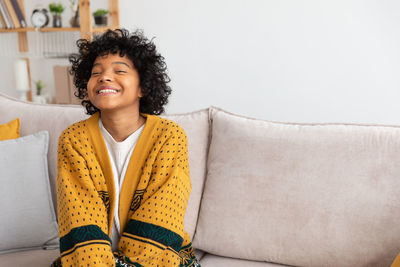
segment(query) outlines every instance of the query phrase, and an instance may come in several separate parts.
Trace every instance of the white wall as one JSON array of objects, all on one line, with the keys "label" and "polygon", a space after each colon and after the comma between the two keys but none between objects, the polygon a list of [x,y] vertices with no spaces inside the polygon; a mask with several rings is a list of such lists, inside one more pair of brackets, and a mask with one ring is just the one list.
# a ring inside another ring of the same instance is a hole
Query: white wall
[{"label": "white wall", "polygon": [[[309,0],[222,0],[218,1],[208,0],[197,1],[179,0],[158,1],[152,0],[120,0],[121,26],[131,29],[142,28],[148,37],[156,37],[154,41],[166,59],[172,81],[173,92],[167,110],[171,112],[184,112],[215,105],[236,113],[272,120],[300,122],[347,122],[400,124],[400,15],[400,0],[339,0],[331,1]],[[4,73],[7,67],[1,62],[0,70]],[[7,75],[5,79],[6,84],[11,76]]]}]

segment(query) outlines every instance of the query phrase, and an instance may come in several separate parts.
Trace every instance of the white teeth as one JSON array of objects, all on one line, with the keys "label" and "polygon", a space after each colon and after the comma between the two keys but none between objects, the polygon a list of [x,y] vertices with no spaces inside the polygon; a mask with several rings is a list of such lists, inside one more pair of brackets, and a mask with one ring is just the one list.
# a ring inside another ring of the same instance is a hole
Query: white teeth
[{"label": "white teeth", "polygon": [[99,94],[104,93],[117,93],[117,90],[109,89],[101,89],[103,90],[99,90],[98,94],[99,92]]}]

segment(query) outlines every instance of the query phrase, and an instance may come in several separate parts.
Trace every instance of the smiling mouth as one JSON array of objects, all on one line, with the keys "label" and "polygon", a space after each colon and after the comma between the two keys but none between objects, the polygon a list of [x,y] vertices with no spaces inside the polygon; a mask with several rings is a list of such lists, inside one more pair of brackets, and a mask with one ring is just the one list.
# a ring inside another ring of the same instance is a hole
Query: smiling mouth
[{"label": "smiling mouth", "polygon": [[119,92],[119,90],[115,89],[111,87],[112,88],[108,87],[104,87],[106,88],[100,88],[97,92],[98,95],[106,95],[115,94]]},{"label": "smiling mouth", "polygon": [[98,91],[98,94],[114,94],[118,92],[118,90],[112,89],[102,89]]}]

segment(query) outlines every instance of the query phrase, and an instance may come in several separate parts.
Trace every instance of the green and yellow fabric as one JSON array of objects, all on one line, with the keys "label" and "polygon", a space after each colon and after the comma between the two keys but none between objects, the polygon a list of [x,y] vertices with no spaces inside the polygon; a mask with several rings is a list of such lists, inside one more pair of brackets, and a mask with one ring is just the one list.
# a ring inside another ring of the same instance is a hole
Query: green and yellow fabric
[{"label": "green and yellow fabric", "polygon": [[[194,256],[189,235],[184,229],[184,216],[191,189],[188,161],[187,138],[182,128],[174,122],[151,115],[142,114],[146,119],[146,124],[132,154],[121,190],[119,207],[113,207],[115,195],[113,172],[105,143],[98,124],[100,114],[96,113],[88,119],[74,124],[64,130],[59,139],[57,188],[58,204],[58,216],[61,257],[52,265],[61,266],[199,266]],[[118,252],[112,252],[110,236],[115,208],[119,208],[121,226],[124,230],[118,245]]]}]

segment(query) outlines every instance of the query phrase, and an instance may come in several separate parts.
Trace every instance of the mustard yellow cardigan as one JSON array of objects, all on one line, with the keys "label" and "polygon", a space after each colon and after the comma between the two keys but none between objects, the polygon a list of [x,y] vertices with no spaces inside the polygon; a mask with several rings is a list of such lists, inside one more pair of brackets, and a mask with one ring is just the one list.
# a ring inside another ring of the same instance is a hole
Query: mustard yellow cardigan
[{"label": "mustard yellow cardigan", "polygon": [[[195,258],[188,233],[184,229],[184,216],[191,188],[188,163],[187,138],[182,128],[174,122],[151,115],[142,114],[146,119],[146,124],[133,152],[128,166],[121,190],[119,207],[114,206],[115,194],[113,172],[105,143],[98,125],[99,112],[87,119],[74,124],[64,130],[59,139],[58,150],[58,172],[57,179],[58,217],[61,257],[54,262],[52,266],[199,266]],[[122,232],[118,247],[118,252],[113,253],[111,249],[111,230],[115,208],[119,208],[119,213]]]},{"label": "mustard yellow cardigan", "polygon": [[400,267],[400,254],[398,254],[394,261],[391,265],[391,267]]}]

